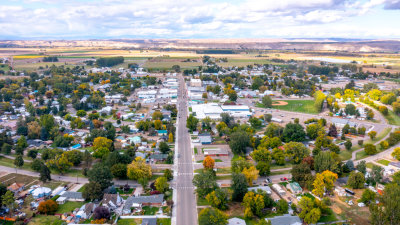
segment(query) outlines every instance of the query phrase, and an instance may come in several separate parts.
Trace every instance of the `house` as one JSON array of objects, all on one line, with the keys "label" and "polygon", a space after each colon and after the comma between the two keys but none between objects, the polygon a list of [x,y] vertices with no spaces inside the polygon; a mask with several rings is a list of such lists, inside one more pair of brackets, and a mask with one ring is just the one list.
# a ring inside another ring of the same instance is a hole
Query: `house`
[{"label": "house", "polygon": [[297,216],[292,216],[289,214],[285,214],[282,216],[277,216],[273,218],[268,218],[264,219],[268,222],[269,220],[271,223],[271,225],[302,225],[302,223],[301,219]]},{"label": "house", "polygon": [[158,136],[160,136],[167,135],[167,132],[169,131],[165,130],[157,130]]},{"label": "house", "polygon": [[101,202],[103,207],[104,206],[107,207],[110,211],[114,211],[123,204],[123,200],[120,196],[118,192],[117,194],[104,194],[103,199]]},{"label": "house", "polygon": [[142,196],[130,196],[125,202],[125,204],[123,210],[123,214],[130,214],[131,212],[131,208],[135,208],[143,206],[148,206],[161,207],[163,203],[164,195],[162,194],[158,194],[160,195]]},{"label": "house", "polygon": [[205,156],[229,156],[229,152],[225,149],[217,148],[205,148],[203,149],[204,155]]},{"label": "house", "polygon": [[228,220],[228,225],[246,225],[246,224],[245,220],[235,217]]},{"label": "house", "polygon": [[65,191],[60,193],[60,197],[56,200],[58,204],[63,204],[68,201],[81,202],[85,200],[83,197],[81,192],[80,192]]},{"label": "house", "polygon": [[201,144],[211,144],[212,142],[212,136],[208,133],[202,133],[204,134],[199,134],[198,137],[200,141]]},{"label": "house", "polygon": [[15,183],[11,184],[11,185],[7,187],[7,191],[8,190],[14,193],[14,194],[18,194],[20,192],[24,190],[25,185],[22,183]]},{"label": "house", "polygon": [[91,202],[82,206],[76,214],[76,217],[82,220],[84,220],[88,219],[93,215],[94,211],[97,207],[97,205]]},{"label": "house", "polygon": [[57,195],[58,195],[64,191],[66,190],[66,188],[61,186],[58,187],[52,191],[51,195],[49,195],[53,197]]},{"label": "house", "polygon": [[277,193],[282,196],[286,194],[286,191],[283,189],[282,188],[279,184],[273,184],[272,187],[273,190]]},{"label": "house", "polygon": [[153,154],[149,156],[149,158],[154,160],[155,161],[163,161],[167,159],[168,158],[168,154]]},{"label": "house", "polygon": [[298,195],[296,194],[301,194],[302,192],[302,188],[300,186],[297,182],[292,182],[286,185],[287,190],[288,189],[291,190],[292,193]]},{"label": "house", "polygon": [[341,129],[342,128],[347,124],[351,127],[356,127],[357,125],[357,124],[346,119],[336,118],[332,118],[331,122],[336,126],[336,127]]},{"label": "house", "polygon": [[399,171],[400,169],[400,162],[390,162],[388,165],[389,168],[394,170],[395,171]]},{"label": "house", "polygon": [[36,188],[36,189],[32,191],[32,195],[35,199],[45,197],[50,196],[51,192],[52,192],[50,188],[44,187],[40,187]]},{"label": "house", "polygon": [[128,140],[131,145],[132,143],[136,145],[136,144],[140,144],[141,142],[141,137],[140,136],[137,136],[133,137],[129,137]]},{"label": "house", "polygon": [[191,79],[190,82],[190,86],[195,87],[201,87],[202,85],[202,81],[199,79]]}]

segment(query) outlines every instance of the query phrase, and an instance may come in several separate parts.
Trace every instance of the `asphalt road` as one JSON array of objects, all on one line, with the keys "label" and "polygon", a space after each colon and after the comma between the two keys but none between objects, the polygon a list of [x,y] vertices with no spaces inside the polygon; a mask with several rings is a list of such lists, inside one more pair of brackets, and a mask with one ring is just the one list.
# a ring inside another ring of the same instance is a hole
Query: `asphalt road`
[{"label": "asphalt road", "polygon": [[177,196],[176,209],[177,207],[176,219],[177,225],[197,225],[197,218],[196,197],[194,193],[194,187],[192,182],[193,176],[193,159],[190,141],[190,136],[187,128],[186,127],[186,119],[188,115],[188,107],[187,94],[183,78],[181,75],[179,78],[180,86],[179,84],[178,103],[178,120],[177,139],[176,141],[178,145],[177,153],[178,155],[177,159],[178,161],[176,182]]}]

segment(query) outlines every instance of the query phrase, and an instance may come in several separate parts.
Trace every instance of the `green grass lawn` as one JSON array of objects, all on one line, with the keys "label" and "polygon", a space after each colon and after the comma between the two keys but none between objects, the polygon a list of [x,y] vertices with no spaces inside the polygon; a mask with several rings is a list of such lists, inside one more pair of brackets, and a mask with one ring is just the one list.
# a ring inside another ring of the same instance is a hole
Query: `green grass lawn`
[{"label": "green grass lawn", "polygon": [[329,214],[323,215],[321,216],[318,222],[332,222],[337,221],[337,219],[333,211],[331,211],[333,210],[329,208],[327,209],[328,213]]},{"label": "green grass lawn", "polygon": [[270,176],[277,175],[286,174],[290,174],[291,169],[287,169],[289,170],[275,171],[270,173]]},{"label": "green grass lawn", "polygon": [[53,216],[39,215],[35,217],[28,223],[31,225],[60,225],[64,223],[65,222],[55,216]]},{"label": "green grass lawn", "polygon": [[141,208],[144,210],[144,215],[155,215],[156,213],[159,209],[160,208],[156,207],[145,206]]},{"label": "green grass lawn", "polygon": [[390,162],[390,161],[383,159],[379,160],[377,162],[383,165],[388,166],[388,165]]},{"label": "green grass lawn", "polygon": [[400,126],[400,117],[393,112],[392,110],[388,110],[389,114],[384,117],[388,120],[389,124],[394,125]]},{"label": "green grass lawn", "polygon": [[373,165],[376,165],[370,162],[368,162],[367,164],[366,162],[366,167],[370,169],[372,169]]},{"label": "green grass lawn", "polygon": [[[273,108],[286,111],[298,112],[305,113],[313,114],[317,114],[319,113],[314,106],[314,101],[312,100],[285,100],[283,101],[289,103],[286,105],[276,106],[272,106],[272,108]],[[257,103],[256,106],[259,107],[264,107],[261,103]]]},{"label": "green grass lawn", "polygon": [[55,212],[58,214],[66,213],[71,212],[77,208],[80,208],[83,204],[84,206],[85,202],[75,202],[69,201],[65,203],[60,205],[59,206],[58,210]]},{"label": "green grass lawn", "polygon": [[198,151],[196,147],[194,148],[194,152],[197,156],[198,152]]},{"label": "green grass lawn", "polygon": [[171,218],[158,218],[157,221],[157,225],[171,225]]},{"label": "green grass lawn", "polygon": [[119,219],[117,222],[118,225],[136,225],[141,224],[141,219]]},{"label": "green grass lawn", "polygon": [[217,176],[217,178],[216,176],[217,180],[228,180],[232,179],[232,175],[225,175],[221,176]]},{"label": "green grass lawn", "polygon": [[200,206],[205,206],[209,205],[208,201],[204,198],[197,198],[197,205]]},{"label": "green grass lawn", "polygon": [[286,165],[277,165],[275,164],[271,165],[270,169],[272,169],[270,170],[277,169],[290,168],[288,169],[292,168],[292,163],[288,162],[286,163],[284,164]]}]

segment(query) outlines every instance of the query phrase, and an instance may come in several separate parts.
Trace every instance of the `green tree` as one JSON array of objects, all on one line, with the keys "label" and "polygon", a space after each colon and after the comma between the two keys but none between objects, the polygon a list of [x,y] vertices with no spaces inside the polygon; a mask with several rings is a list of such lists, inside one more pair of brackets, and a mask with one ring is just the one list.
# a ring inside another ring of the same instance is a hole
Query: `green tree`
[{"label": "green tree", "polygon": [[289,208],[288,204],[284,199],[280,199],[277,204],[277,212],[281,214],[285,214],[287,213]]},{"label": "green tree", "polygon": [[98,200],[102,199],[103,195],[103,191],[102,187],[99,183],[91,181],[87,184],[82,193],[82,197],[87,200],[91,200],[92,201],[98,199]]},{"label": "green tree", "polygon": [[371,140],[375,139],[375,138],[377,134],[377,132],[375,131],[370,131],[369,133],[368,131],[368,136],[369,136]]},{"label": "green tree", "polygon": [[192,115],[194,114],[190,114],[188,118],[187,119],[187,125],[186,125],[189,130],[191,131],[195,131],[197,129],[197,125],[199,121],[195,116]]},{"label": "green tree", "polygon": [[304,219],[304,222],[308,224],[316,224],[319,220],[321,216],[321,210],[318,208],[314,208],[307,214],[306,215]]},{"label": "green tree", "polygon": [[61,174],[62,174],[69,170],[73,165],[73,163],[69,162],[67,157],[63,154],[59,155],[58,154],[55,158],[48,161],[47,161],[46,165],[52,169],[56,170],[57,171]]},{"label": "green tree", "polygon": [[156,190],[162,193],[163,193],[168,190],[169,190],[169,186],[167,178],[163,177],[158,177],[155,182],[155,184]]},{"label": "green tree", "polygon": [[25,136],[21,136],[18,140],[17,142],[16,149],[16,153],[22,155],[23,155],[23,153],[26,147],[27,148],[28,146]]},{"label": "green tree", "polygon": [[307,181],[312,177],[311,170],[309,164],[303,162],[299,164],[293,166],[291,171],[292,177],[293,180],[299,183],[301,187],[305,187]]},{"label": "green tree", "polygon": [[379,200],[381,206],[376,206],[375,204],[371,204],[370,208],[372,224],[400,224],[400,187],[396,184],[390,184],[386,185],[382,195]]},{"label": "green tree", "polygon": [[285,127],[283,131],[282,138],[283,141],[286,142],[294,141],[295,142],[301,142],[305,140],[306,132],[305,134],[304,128],[299,124],[289,122]]},{"label": "green tree", "polygon": [[245,132],[241,131],[237,131],[237,132],[232,133],[230,137],[229,145],[233,153],[241,155],[245,153],[246,151],[246,147],[250,146],[250,139],[249,135]]},{"label": "green tree", "polygon": [[194,176],[193,181],[194,186],[196,186],[196,192],[200,198],[204,198],[205,196],[213,191],[217,188],[218,188],[218,184],[216,182],[216,177],[214,173],[214,171],[206,170],[207,171],[202,171]]},{"label": "green tree", "polygon": [[355,171],[351,172],[349,177],[347,183],[348,186],[354,189],[359,189],[364,188],[365,178],[364,179],[364,174],[360,172],[353,172]]},{"label": "green tree", "polygon": [[50,181],[51,181],[51,172],[49,168],[44,164],[42,164],[40,171],[40,175],[39,180],[45,183],[45,182]]},{"label": "green tree", "polygon": [[231,188],[233,191],[232,195],[232,199],[236,201],[241,202],[245,194],[247,193],[248,189],[248,183],[247,183],[245,175],[241,173],[233,173],[232,178],[232,183]]},{"label": "green tree", "polygon": [[127,166],[126,164],[118,163],[113,165],[112,165],[110,169],[113,176],[120,179],[125,179],[127,176]]},{"label": "green tree", "polygon": [[264,107],[269,108],[273,107],[272,106],[272,98],[271,100],[270,96],[266,95],[262,98],[262,103]]},{"label": "green tree", "polygon": [[337,161],[333,158],[331,152],[324,151],[326,152],[321,152],[316,156],[315,157],[314,165],[316,173],[317,172],[322,172],[326,170],[329,170],[334,172],[337,171],[338,165]]},{"label": "green tree", "polygon": [[400,147],[396,147],[398,148],[395,148],[391,154],[393,158],[398,159],[396,160],[400,160]]},{"label": "green tree", "polygon": [[199,214],[199,225],[226,225],[227,223],[228,216],[224,213],[217,209],[211,208],[205,208],[201,210]]},{"label": "green tree", "polygon": [[22,155],[17,155],[14,160],[14,164],[15,166],[20,168],[21,167],[24,165],[24,161]]},{"label": "green tree", "polygon": [[82,110],[78,110],[76,114],[77,116],[81,117],[85,117],[87,113],[85,112],[87,111]]},{"label": "green tree", "polygon": [[14,193],[10,191],[8,191],[1,197],[2,199],[2,204],[6,206],[6,207],[10,209],[10,211],[9,209],[10,216],[12,212],[15,207],[15,202]]},{"label": "green tree", "polygon": [[163,154],[167,154],[170,150],[170,149],[169,145],[165,142],[161,142],[159,145],[159,149]]},{"label": "green tree", "polygon": [[229,194],[227,190],[225,189],[215,189],[217,190],[213,191],[206,196],[206,200],[208,201],[210,205],[221,210],[226,210],[228,207],[229,198]]},{"label": "green tree", "polygon": [[367,188],[368,189],[365,189],[360,200],[367,205],[371,204],[369,203],[374,203],[376,198],[376,193],[371,190]]},{"label": "green tree", "polygon": [[11,153],[12,147],[10,144],[6,143],[5,142],[2,146],[1,152],[6,155],[9,155]]},{"label": "green tree", "polygon": [[285,153],[285,154],[293,163],[297,164],[301,162],[304,158],[310,155],[310,150],[301,143],[299,142],[289,142],[283,146]]},{"label": "green tree", "polygon": [[88,171],[88,174],[89,182],[95,182],[99,184],[100,184],[102,190],[104,190],[110,186],[113,185],[112,178],[113,180],[113,176],[110,170],[106,165],[99,163],[93,165],[92,169]]},{"label": "green tree", "polygon": [[350,140],[346,140],[346,142],[344,144],[346,149],[349,150],[350,150],[352,146],[352,142]]},{"label": "green tree", "polygon": [[319,135],[321,132],[325,133],[324,128],[319,124],[311,124],[307,126],[306,129],[307,136],[312,139],[316,139]]},{"label": "green tree", "polygon": [[364,149],[365,153],[369,155],[373,155],[377,153],[377,150],[375,145],[371,144],[365,144]]}]

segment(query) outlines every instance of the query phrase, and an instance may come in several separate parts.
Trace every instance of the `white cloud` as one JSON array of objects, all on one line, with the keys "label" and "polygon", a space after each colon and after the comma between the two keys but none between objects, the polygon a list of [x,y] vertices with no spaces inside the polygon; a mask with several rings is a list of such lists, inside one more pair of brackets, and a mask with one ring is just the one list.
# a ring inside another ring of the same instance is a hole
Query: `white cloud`
[{"label": "white cloud", "polygon": [[[308,37],[324,35],[328,37],[339,33],[330,28],[330,24],[343,23],[341,24],[351,23],[351,19],[363,15],[372,10],[382,6],[396,8],[398,0],[369,0],[365,2],[358,0],[308,0],[304,1],[294,0],[248,0],[238,3],[228,2],[216,2],[209,0],[153,0],[149,1],[113,0],[91,1],[69,0],[52,1],[44,0],[15,0],[0,6],[0,27],[2,31],[0,37],[36,37],[49,38],[80,37],[103,38],[124,37],[147,38],[168,38],[225,37],[229,38],[242,37],[264,37],[289,36]],[[357,31],[364,28],[355,26]]]}]

